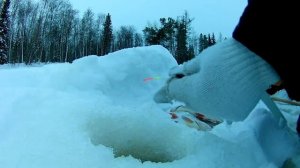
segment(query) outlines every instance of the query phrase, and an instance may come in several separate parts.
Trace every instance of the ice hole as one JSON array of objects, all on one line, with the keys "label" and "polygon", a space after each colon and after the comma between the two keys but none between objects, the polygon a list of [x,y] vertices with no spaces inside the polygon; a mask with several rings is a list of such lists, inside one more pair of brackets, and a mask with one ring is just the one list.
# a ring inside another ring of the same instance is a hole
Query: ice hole
[{"label": "ice hole", "polygon": [[185,157],[191,149],[191,146],[187,144],[185,135],[182,133],[181,129],[175,126],[177,124],[171,122],[165,123],[151,119],[147,120],[146,118],[141,119],[137,116],[117,116],[112,115],[110,116],[93,118],[88,125],[88,130],[91,141],[94,145],[103,145],[113,149],[115,157],[126,156],[131,156],[143,162],[145,161],[158,162],[171,162]]}]

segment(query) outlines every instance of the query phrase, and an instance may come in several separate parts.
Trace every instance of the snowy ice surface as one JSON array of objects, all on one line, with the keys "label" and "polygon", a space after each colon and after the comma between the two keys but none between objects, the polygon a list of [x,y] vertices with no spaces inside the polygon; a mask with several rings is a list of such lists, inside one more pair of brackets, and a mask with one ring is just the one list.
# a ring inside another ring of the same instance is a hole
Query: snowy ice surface
[{"label": "snowy ice surface", "polygon": [[[172,122],[169,114],[164,111],[163,105],[156,104],[153,100],[153,95],[164,83],[168,76],[169,69],[177,65],[171,54],[160,45],[122,50],[103,57],[89,56],[76,60],[72,64],[68,63],[16,67],[7,65],[0,66],[0,167],[7,168],[165,168],[241,168],[270,168],[277,167],[294,154],[298,144],[293,132],[286,128],[280,128],[274,121],[271,115],[261,101],[245,121],[229,124],[225,122],[217,126],[213,130],[208,132],[198,131],[183,124]],[[294,128],[299,108],[285,105],[279,105],[289,122],[290,128]]]}]

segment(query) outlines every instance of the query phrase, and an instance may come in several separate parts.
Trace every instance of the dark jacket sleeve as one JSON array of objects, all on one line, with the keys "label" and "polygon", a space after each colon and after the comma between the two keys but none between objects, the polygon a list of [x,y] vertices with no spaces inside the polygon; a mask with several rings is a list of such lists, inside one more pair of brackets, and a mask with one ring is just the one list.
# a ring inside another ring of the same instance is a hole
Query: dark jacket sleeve
[{"label": "dark jacket sleeve", "polygon": [[283,81],[284,82],[284,86],[290,98],[296,100],[300,101],[300,66],[297,57],[299,58],[299,51],[300,47],[299,42],[299,32],[300,30],[298,24],[299,20],[299,9],[296,9],[297,5],[295,0],[287,0],[283,1],[275,0],[249,0],[247,5],[233,33],[233,37],[259,56],[266,60],[277,72]]}]

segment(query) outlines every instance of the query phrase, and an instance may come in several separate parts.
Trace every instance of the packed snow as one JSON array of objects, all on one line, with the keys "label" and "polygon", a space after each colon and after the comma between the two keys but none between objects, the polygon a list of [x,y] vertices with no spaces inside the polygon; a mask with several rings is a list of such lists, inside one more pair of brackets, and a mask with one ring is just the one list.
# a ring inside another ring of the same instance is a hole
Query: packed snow
[{"label": "packed snow", "polygon": [[[151,46],[123,50],[101,57],[89,56],[76,60],[72,63],[62,63],[42,65],[26,66],[6,65],[0,66],[0,93],[1,97],[0,106],[0,168],[68,168],[191,168],[235,168],[268,168],[279,167],[287,159],[297,154],[298,144],[298,139],[295,135],[295,125],[297,116],[300,112],[299,107],[282,104],[278,104],[289,122],[289,127],[282,128],[278,126],[273,117],[262,102],[258,104],[245,121],[231,123],[223,122],[215,127],[210,131],[199,131],[189,127],[182,123],[175,123],[164,109],[168,106],[174,106],[174,104],[165,105],[154,103],[153,96],[167,80],[169,69],[177,65],[172,55],[164,48],[160,46]],[[279,92],[280,97],[286,96],[285,92]]]}]

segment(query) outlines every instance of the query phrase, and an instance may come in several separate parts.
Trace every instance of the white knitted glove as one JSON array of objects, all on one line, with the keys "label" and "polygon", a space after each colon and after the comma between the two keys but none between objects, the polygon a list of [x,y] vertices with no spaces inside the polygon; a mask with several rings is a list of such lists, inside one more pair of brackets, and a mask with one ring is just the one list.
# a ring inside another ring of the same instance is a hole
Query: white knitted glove
[{"label": "white knitted glove", "polygon": [[269,86],[279,80],[279,77],[269,64],[267,63],[261,58],[249,50],[240,43],[233,39],[229,39],[208,48],[195,58],[184,64],[170,70],[170,77],[165,86],[158,91],[153,99],[158,103],[169,102],[173,100],[178,100],[186,103],[187,106],[204,114],[211,117],[233,121],[236,121],[245,119],[261,98],[262,95]]},{"label": "white knitted glove", "polygon": [[175,67],[171,68],[171,70],[169,72],[169,76],[172,77],[177,77],[178,79],[178,75],[181,75],[186,76],[191,75],[200,71],[200,62],[199,57],[196,57],[196,58],[190,61],[184,63]]}]

